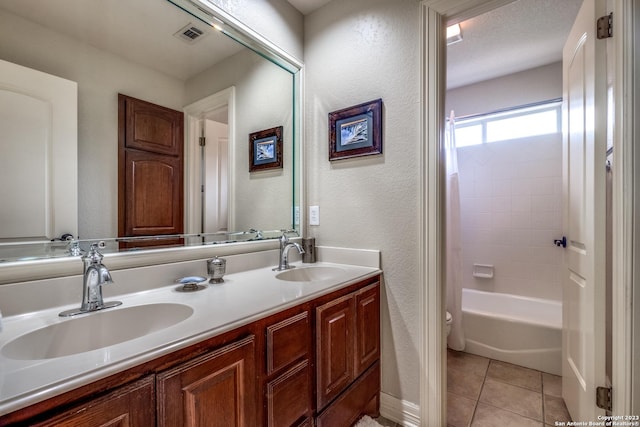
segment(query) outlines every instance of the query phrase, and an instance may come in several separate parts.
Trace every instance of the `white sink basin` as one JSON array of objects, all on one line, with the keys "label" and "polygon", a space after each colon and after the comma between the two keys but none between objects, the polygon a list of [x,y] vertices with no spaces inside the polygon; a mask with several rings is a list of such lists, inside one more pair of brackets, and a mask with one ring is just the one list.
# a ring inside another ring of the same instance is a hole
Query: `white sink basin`
[{"label": "white sink basin", "polygon": [[306,282],[333,279],[339,276],[345,271],[342,269],[337,267],[321,266],[315,266],[311,267],[306,267],[296,268],[284,271],[276,275],[276,279],[287,281]]},{"label": "white sink basin", "polygon": [[187,305],[168,303],[153,304],[128,307],[91,313],[59,323],[44,327],[16,338],[3,346],[1,351],[4,356],[12,359],[25,360],[48,359],[81,353],[113,345],[137,338],[174,325],[190,317],[193,313],[193,309]]}]

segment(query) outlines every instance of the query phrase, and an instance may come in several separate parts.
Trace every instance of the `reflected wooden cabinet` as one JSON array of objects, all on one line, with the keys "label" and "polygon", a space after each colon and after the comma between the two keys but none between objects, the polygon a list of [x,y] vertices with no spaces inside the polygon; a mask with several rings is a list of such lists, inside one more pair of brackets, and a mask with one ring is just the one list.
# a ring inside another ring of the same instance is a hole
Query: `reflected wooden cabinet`
[{"label": "reflected wooden cabinet", "polygon": [[256,395],[255,352],[255,337],[251,336],[242,340],[235,342],[157,375],[158,426],[241,427],[252,427],[256,425]]},{"label": "reflected wooden cabinet", "polygon": [[[183,174],[184,162],[184,116],[182,112],[157,105],[138,99],[118,94],[118,189],[118,237],[126,237],[181,234],[184,230],[183,218],[184,180]],[[183,240],[174,237],[163,240],[127,242],[120,242],[120,248],[148,246],[181,245]]]}]

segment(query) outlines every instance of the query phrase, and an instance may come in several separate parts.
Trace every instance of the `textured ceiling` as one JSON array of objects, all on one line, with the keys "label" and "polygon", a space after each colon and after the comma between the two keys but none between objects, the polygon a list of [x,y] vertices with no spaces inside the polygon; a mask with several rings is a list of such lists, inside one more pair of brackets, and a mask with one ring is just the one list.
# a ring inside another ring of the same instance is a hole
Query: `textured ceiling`
[{"label": "textured ceiling", "polygon": [[[0,8],[82,42],[123,57],[133,62],[144,65],[180,79],[185,80],[212,66],[217,62],[240,51],[243,47],[222,34],[203,24],[195,18],[166,1],[150,0],[137,0],[133,1],[111,0],[90,1],[84,0],[57,0],[53,1],[31,0],[0,0]],[[172,35],[189,23],[196,25],[207,34],[194,44],[188,44]]]},{"label": "textured ceiling", "polygon": [[332,0],[288,0],[288,2],[304,15],[309,14],[323,6]]},{"label": "textured ceiling", "polygon": [[463,40],[447,47],[447,88],[453,88],[529,69],[562,60],[562,48],[582,1],[583,0],[519,0],[461,23]]},{"label": "textured ceiling", "polygon": [[[454,88],[514,73],[560,61],[562,57],[562,48],[579,8],[583,0],[516,0],[511,3],[484,14],[462,22],[463,41],[449,46],[447,53],[447,88]],[[298,10],[306,16],[332,0],[287,0]]]},{"label": "textured ceiling", "polygon": [[[55,30],[182,79],[186,79],[225,57],[238,52],[239,46],[214,31],[191,47],[171,35],[186,23],[198,21],[168,3],[155,0],[137,0],[133,3],[116,0],[105,0],[98,2],[82,0],[60,0],[44,2],[40,0],[0,0],[0,7]],[[447,87],[453,88],[548,64],[561,60],[562,47],[582,0],[519,0],[461,23],[464,40],[448,47]],[[331,0],[287,0],[303,14],[311,13]]]}]

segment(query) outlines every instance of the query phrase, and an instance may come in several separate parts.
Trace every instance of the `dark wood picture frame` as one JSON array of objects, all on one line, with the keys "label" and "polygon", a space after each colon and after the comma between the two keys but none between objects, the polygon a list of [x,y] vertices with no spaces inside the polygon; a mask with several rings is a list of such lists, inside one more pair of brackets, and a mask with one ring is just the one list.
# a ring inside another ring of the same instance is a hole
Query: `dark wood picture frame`
[{"label": "dark wood picture frame", "polygon": [[382,99],[377,99],[372,101],[329,113],[329,160],[331,161],[363,156],[382,154]]},{"label": "dark wood picture frame", "polygon": [[249,172],[272,169],[283,169],[283,144],[282,140],[283,126],[276,127],[256,132],[249,134]]}]

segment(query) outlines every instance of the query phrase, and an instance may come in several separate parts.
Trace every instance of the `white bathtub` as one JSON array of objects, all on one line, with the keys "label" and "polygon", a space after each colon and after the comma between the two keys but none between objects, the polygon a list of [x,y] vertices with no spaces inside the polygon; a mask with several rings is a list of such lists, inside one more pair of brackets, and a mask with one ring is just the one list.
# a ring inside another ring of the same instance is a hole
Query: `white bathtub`
[{"label": "white bathtub", "polygon": [[508,294],[487,292],[463,288],[462,296],[463,326],[466,342],[465,352],[479,355],[527,367],[556,375],[561,375],[562,315],[562,304],[558,301],[526,297]]}]

